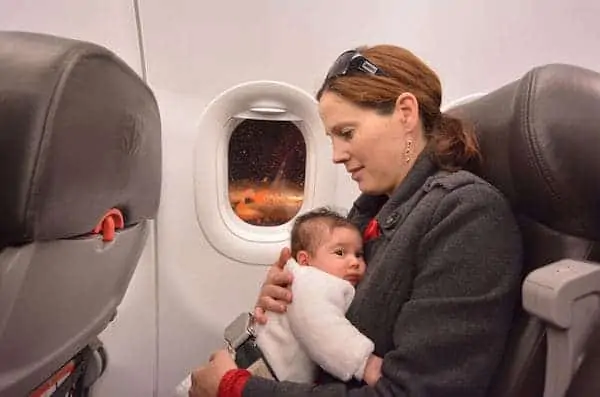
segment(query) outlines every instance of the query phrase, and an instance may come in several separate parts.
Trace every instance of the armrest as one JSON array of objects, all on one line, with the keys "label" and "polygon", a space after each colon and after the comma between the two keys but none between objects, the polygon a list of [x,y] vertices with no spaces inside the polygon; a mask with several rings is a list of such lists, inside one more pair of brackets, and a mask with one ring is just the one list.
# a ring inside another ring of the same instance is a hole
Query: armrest
[{"label": "armrest", "polygon": [[523,285],[523,305],[524,309],[547,323],[547,335],[548,349],[544,397],[561,397],[565,395],[573,376],[576,372],[583,358],[587,341],[597,322],[600,311],[600,264],[595,264],[572,260],[562,260],[532,271],[526,278]]}]

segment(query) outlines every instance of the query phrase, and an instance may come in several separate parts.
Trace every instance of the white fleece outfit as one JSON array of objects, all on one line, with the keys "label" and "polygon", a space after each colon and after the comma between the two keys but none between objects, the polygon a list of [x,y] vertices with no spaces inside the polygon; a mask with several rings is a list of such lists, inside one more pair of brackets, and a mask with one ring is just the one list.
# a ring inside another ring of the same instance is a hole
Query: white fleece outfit
[{"label": "white fleece outfit", "polygon": [[257,325],[257,343],[279,380],[306,383],[314,383],[317,365],[340,380],[347,381],[353,377],[362,381],[367,360],[374,350],[374,343],[361,333],[346,319],[345,314],[354,296],[354,287],[347,281],[327,273],[315,267],[299,265],[295,260],[290,259],[285,266],[293,275],[292,290],[293,302],[289,304],[286,313],[282,314],[267,312],[268,320],[265,326]]},{"label": "white fleece outfit", "polygon": [[[279,380],[303,383],[314,383],[317,373],[317,366],[343,381],[348,381],[353,377],[362,381],[367,360],[374,350],[374,343],[361,333],[346,319],[345,314],[354,296],[355,290],[351,283],[311,266],[301,266],[291,258],[285,266],[293,275],[292,290],[293,302],[287,306],[287,311],[283,314],[267,312],[268,320],[266,325],[256,325],[257,343],[268,362]],[[177,388],[176,397],[186,397],[192,381],[189,376]]]}]

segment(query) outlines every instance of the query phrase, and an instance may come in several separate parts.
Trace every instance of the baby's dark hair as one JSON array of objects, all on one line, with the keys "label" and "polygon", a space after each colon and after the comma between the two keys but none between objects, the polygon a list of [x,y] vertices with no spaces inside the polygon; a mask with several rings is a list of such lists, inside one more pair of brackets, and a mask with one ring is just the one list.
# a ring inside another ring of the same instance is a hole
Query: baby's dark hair
[{"label": "baby's dark hair", "polygon": [[316,250],[322,242],[325,230],[330,231],[335,228],[342,227],[350,228],[358,231],[355,225],[350,222],[342,215],[336,211],[327,207],[321,207],[305,213],[297,217],[294,223],[291,233],[291,254],[294,259],[298,252],[304,250],[308,251],[310,254],[314,254]]}]

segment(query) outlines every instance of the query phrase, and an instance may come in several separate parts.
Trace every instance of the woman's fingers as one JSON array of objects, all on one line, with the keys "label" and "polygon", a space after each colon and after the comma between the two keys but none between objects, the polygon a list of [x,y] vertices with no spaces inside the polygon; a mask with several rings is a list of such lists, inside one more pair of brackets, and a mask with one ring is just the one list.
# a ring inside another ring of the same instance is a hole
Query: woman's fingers
[{"label": "woman's fingers", "polygon": [[289,248],[288,247],[284,247],[280,252],[279,258],[275,264],[275,266],[280,268],[283,269],[288,260],[291,258],[291,252]]},{"label": "woman's fingers", "polygon": [[266,311],[270,311],[278,313],[285,313],[287,304],[292,301],[291,292],[287,287],[291,284],[293,277],[290,271],[284,270],[285,265],[291,256],[290,250],[286,247],[281,250],[278,260],[270,267],[265,281],[262,287],[253,313],[255,321],[260,324],[265,324],[267,321]]},{"label": "woman's fingers", "polygon": [[266,324],[267,320],[267,318],[265,310],[260,307],[256,306],[253,315],[254,319],[257,323],[262,325]]},{"label": "woman's fingers", "polygon": [[[267,278],[263,286],[263,294],[265,288],[270,286],[281,287],[286,288],[292,281],[292,273],[286,270],[282,270],[276,267],[272,267],[267,274]],[[277,298],[277,296],[273,296],[271,297]]]},{"label": "woman's fingers", "polygon": [[285,288],[272,285],[264,285],[262,294],[259,298],[256,306],[266,311],[272,311],[276,312],[281,313],[285,312],[287,304],[291,302],[291,295],[290,291]]}]

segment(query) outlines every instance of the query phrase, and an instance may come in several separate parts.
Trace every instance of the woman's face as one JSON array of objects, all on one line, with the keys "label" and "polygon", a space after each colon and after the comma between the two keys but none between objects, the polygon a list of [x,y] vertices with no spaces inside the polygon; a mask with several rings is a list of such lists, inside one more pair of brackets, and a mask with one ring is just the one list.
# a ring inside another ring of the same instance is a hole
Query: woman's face
[{"label": "woman's face", "polygon": [[410,109],[413,96],[409,94],[408,105],[402,103],[402,98],[399,98],[394,112],[389,115],[382,115],[373,110],[362,108],[332,92],[325,92],[322,96],[319,103],[319,112],[327,133],[331,139],[333,147],[333,161],[337,164],[343,164],[353,180],[357,182],[361,192],[372,195],[391,194],[404,178],[408,170],[409,166],[406,161],[407,138],[413,140],[410,127],[414,125],[414,111]]}]

